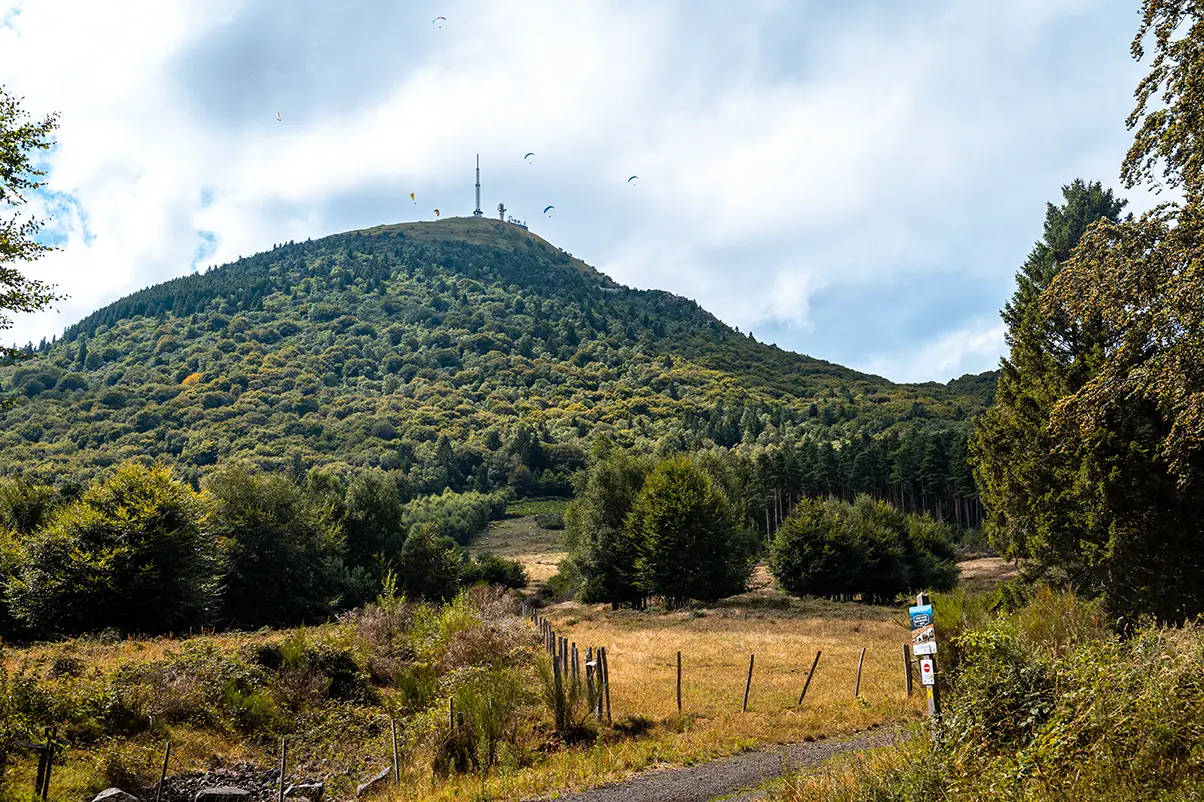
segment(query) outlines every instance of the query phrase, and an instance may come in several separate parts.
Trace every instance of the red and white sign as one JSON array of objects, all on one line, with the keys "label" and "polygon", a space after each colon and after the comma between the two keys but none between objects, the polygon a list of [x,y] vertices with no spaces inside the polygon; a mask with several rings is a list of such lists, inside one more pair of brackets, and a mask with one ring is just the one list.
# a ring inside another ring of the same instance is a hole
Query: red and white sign
[{"label": "red and white sign", "polygon": [[931,686],[935,684],[934,667],[934,660],[927,657],[919,659],[920,673],[922,685]]}]

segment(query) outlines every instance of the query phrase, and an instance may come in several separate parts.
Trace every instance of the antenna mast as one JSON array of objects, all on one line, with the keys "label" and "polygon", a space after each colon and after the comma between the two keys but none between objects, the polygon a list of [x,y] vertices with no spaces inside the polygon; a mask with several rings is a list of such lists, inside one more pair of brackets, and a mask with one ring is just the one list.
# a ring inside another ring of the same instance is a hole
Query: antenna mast
[{"label": "antenna mast", "polygon": [[476,179],[476,206],[473,213],[474,217],[482,217],[483,213],[480,207],[480,179],[479,154],[477,154]]}]

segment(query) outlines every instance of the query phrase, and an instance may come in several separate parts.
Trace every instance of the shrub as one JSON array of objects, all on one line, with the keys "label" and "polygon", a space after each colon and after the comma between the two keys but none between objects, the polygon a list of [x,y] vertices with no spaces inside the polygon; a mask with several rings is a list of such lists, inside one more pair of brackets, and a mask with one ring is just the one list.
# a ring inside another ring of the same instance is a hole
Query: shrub
[{"label": "shrub", "polygon": [[125,463],[106,481],[89,489],[81,500],[60,512],[49,526],[36,533],[29,541],[26,560],[10,589],[13,613],[31,632],[42,635],[75,634],[111,627],[134,633],[178,632],[210,622],[217,604],[218,560],[214,542],[201,527],[202,501],[186,485],[173,479],[166,468],[149,468],[136,463]]}]

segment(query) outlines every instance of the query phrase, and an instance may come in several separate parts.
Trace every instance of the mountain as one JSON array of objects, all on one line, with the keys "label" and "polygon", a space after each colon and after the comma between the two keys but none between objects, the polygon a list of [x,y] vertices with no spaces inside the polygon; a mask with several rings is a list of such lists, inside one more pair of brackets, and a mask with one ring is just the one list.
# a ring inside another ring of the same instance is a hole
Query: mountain
[{"label": "mountain", "polygon": [[18,402],[0,415],[0,472],[78,484],[121,460],[151,458],[172,464],[193,480],[223,464],[241,462],[298,475],[316,464],[342,468],[378,467],[397,473],[414,493],[510,485],[520,492],[565,492],[595,433],[604,432],[619,444],[660,443],[662,448],[770,447],[778,443],[839,443],[860,435],[900,436],[927,430],[964,432],[968,418],[989,405],[995,387],[993,373],[940,384],[904,385],[758,342],[725,325],[693,302],[666,292],[629,289],[523,228],[487,219],[455,218],[442,221],[391,225],[277,246],[267,252],[142,290],[99,310],[66,330],[63,338],[31,349],[33,358],[0,369],[0,393]]}]

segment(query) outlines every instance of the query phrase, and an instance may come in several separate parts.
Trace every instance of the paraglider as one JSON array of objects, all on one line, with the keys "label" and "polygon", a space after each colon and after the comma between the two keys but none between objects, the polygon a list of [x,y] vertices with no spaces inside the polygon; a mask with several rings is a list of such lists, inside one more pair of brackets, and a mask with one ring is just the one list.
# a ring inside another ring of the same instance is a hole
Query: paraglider
[{"label": "paraglider", "polygon": [[282,117],[280,112],[276,112],[276,118],[278,121],[282,121]]},{"label": "paraglider", "polygon": [[[441,20],[446,22],[446,18],[442,16],[437,16],[436,18],[432,20],[432,24],[434,24],[440,21]],[[441,24],[439,27],[441,28]]]},{"label": "paraglider", "polygon": [[434,209],[434,213],[437,219],[438,219],[440,215],[440,211],[438,209]]},{"label": "paraglider", "polygon": [[628,179],[628,183],[630,183],[635,180],[639,179],[638,175],[633,175]]},{"label": "paraglider", "polygon": [[555,207],[551,205],[548,206],[543,209],[543,213],[547,214],[550,210],[554,209]]},{"label": "paraglider", "polygon": [[524,160],[528,159],[532,156],[535,155],[534,152],[529,152],[524,155]]},{"label": "paraglider", "polygon": [[410,195],[411,200],[416,203],[415,194],[416,193],[411,192]]}]

